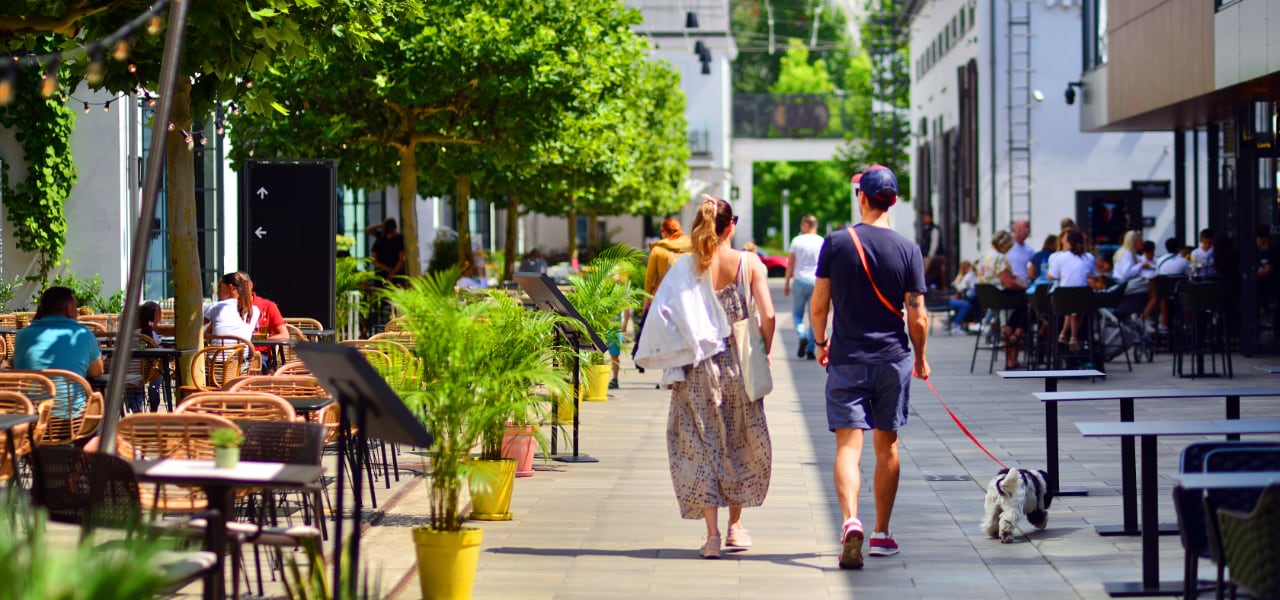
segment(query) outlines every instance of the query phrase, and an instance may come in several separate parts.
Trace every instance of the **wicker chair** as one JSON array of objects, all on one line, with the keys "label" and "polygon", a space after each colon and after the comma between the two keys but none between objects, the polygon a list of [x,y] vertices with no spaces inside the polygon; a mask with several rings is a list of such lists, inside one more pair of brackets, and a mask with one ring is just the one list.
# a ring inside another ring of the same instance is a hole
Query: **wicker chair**
[{"label": "wicker chair", "polygon": [[81,315],[77,317],[77,321],[84,325],[93,329],[91,323],[100,326],[102,331],[116,331],[119,314],[93,314],[91,315]]},{"label": "wicker chair", "polygon": [[[246,439],[241,448],[241,459],[248,461],[267,461],[303,465],[321,465],[324,429],[317,424],[276,421],[245,421],[240,423]],[[274,564],[282,571],[284,562],[279,555],[279,548],[311,544],[319,550],[319,541],[327,536],[323,515],[322,495],[325,491],[318,482],[302,491],[302,510],[305,526],[276,526],[274,510],[272,516],[272,527],[261,526],[266,522],[265,514],[260,514],[259,525],[236,523],[233,530],[242,533],[245,540],[255,545],[255,562],[257,569],[259,596],[264,595],[261,569],[256,546],[268,546],[278,549]],[[262,490],[264,501],[262,507],[274,507],[271,490]],[[312,527],[313,522],[320,528]]]},{"label": "wicker chair", "polygon": [[[132,358],[129,365],[128,374],[137,376],[137,380],[128,382],[125,390],[138,395],[145,399],[150,385],[162,376],[164,365],[161,360],[153,358]],[[132,336],[132,349],[157,348],[155,340],[149,336],[135,332]],[[96,334],[100,347],[105,348],[115,348],[118,344],[116,332],[108,332]],[[151,406],[158,407],[159,397],[152,400]],[[110,362],[104,364],[105,371],[110,373]]]},{"label": "wicker chair", "polygon": [[1280,537],[1280,486],[1270,486],[1263,493],[1254,509],[1248,514],[1223,508],[1217,511],[1217,518],[1222,537],[1223,548],[1231,582],[1246,591],[1251,598],[1280,598],[1280,546],[1276,542]]},{"label": "wicker chair", "polygon": [[35,316],[35,312],[31,311],[19,311],[12,313],[15,319],[14,327],[17,329],[21,329],[30,325]]},{"label": "wicker chair", "polygon": [[392,331],[390,332],[385,332],[372,335],[369,339],[371,341],[394,341],[403,345],[413,346],[414,342],[413,334],[408,331]]},{"label": "wicker chair", "polygon": [[205,346],[193,355],[189,366],[194,388],[183,388],[184,392],[211,391],[221,390],[228,381],[249,374],[245,358],[246,345],[238,344],[226,346]]},{"label": "wicker chair", "polygon": [[190,395],[175,409],[175,413],[213,414],[235,421],[297,421],[298,417],[291,404],[279,397],[268,393],[243,391],[239,392],[220,391],[216,392],[201,392]]},{"label": "wicker chair", "polygon": [[[8,456],[8,444],[0,443],[0,481],[6,481],[15,476],[13,466],[18,458],[26,456],[30,453],[32,436],[28,434],[31,425],[25,424],[11,428],[7,433],[13,441],[14,451],[14,456]],[[0,414],[35,414],[35,407],[25,396],[17,392],[7,391],[0,391]]]},{"label": "wicker chair", "polygon": [[365,357],[384,377],[392,388],[398,391],[410,391],[419,389],[421,383],[422,363],[405,344],[403,339],[392,339],[378,334],[367,340],[343,340],[340,344],[356,347],[362,351],[373,350],[385,355],[387,362],[374,362],[381,359]]},{"label": "wicker chair", "polygon": [[[229,428],[239,431],[239,427],[226,418],[205,414],[165,414],[148,413],[131,415],[119,420],[117,450],[125,458],[151,460],[173,458],[213,460],[213,447],[210,437],[214,429]],[[186,487],[159,485],[154,495],[143,493],[142,498],[144,506],[152,506],[163,512],[192,512],[206,508],[207,500],[200,490]]]},{"label": "wicker chair", "polygon": [[[52,521],[81,525],[83,537],[87,537],[96,527],[137,528],[143,521],[141,494],[132,466],[120,457],[98,453],[86,453],[71,447],[41,447],[34,451],[32,498],[36,504],[46,509]],[[156,565],[175,589],[195,580],[212,571],[217,558],[212,551],[166,553],[162,562]],[[184,529],[180,533],[192,533]]]},{"label": "wicker chair", "polygon": [[[291,340],[295,342],[306,342],[310,340],[301,329],[292,325],[286,324],[285,327],[289,334]],[[299,361],[300,359],[297,355],[292,345],[281,347],[281,355],[283,358],[282,364]]]},{"label": "wicker chair", "polygon": [[302,361],[287,362],[281,366],[272,374],[278,376],[310,376],[312,375],[308,367]]},{"label": "wicker chair", "polygon": [[301,330],[305,331],[309,330],[314,331],[319,331],[324,329],[322,323],[316,319],[304,317],[284,317],[285,324],[296,327]]},{"label": "wicker chair", "polygon": [[253,344],[251,340],[230,335],[202,335],[202,346],[206,347],[215,346],[221,346],[242,345],[248,348],[245,358],[244,368],[247,374],[261,374],[262,370],[262,358],[260,353]]},{"label": "wicker chair", "polygon": [[40,434],[36,439],[37,445],[52,445],[69,444],[85,440],[95,435],[101,422],[103,411],[103,399],[100,393],[94,391],[88,381],[74,372],[54,369],[27,372],[42,375],[52,383],[55,389],[54,398],[40,403],[37,409],[40,416]]}]

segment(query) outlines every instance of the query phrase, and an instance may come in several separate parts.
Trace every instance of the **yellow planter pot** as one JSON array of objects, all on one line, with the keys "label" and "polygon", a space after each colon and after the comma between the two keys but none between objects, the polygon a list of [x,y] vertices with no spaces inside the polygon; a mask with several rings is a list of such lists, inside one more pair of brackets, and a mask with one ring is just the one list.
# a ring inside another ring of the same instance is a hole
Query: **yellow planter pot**
[{"label": "yellow planter pot", "polygon": [[603,365],[593,365],[583,368],[586,375],[587,392],[583,398],[586,401],[608,401],[608,386],[612,376],[612,370],[610,365],[605,364]]},{"label": "yellow planter pot", "polygon": [[413,528],[413,535],[416,551],[420,584],[423,598],[429,600],[467,600],[471,598],[483,533],[480,529],[470,528],[449,532],[436,531],[425,527]]},{"label": "yellow planter pot", "polygon": [[510,511],[510,507],[517,464],[514,459],[502,459],[497,461],[473,459],[469,463],[473,473],[470,487],[472,502],[472,511],[468,518],[475,520],[492,521],[511,520],[513,515]]}]

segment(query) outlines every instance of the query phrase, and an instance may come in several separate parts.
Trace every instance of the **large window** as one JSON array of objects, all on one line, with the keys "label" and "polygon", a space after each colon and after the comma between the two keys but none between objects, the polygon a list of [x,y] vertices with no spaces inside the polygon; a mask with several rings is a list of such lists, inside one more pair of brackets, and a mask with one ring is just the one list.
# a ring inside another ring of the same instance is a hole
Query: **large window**
[{"label": "large window", "polygon": [[[196,242],[199,259],[203,297],[210,297],[216,289],[213,284],[222,272],[221,258],[223,254],[223,177],[224,137],[217,134],[210,124],[218,120],[211,114],[205,123],[198,122],[193,125],[194,179],[196,210]],[[148,300],[173,298],[174,288],[168,240],[169,226],[167,204],[167,178],[162,174],[157,199],[156,214],[150,235],[150,246],[144,274],[143,297]],[[140,171],[145,169],[151,144],[153,109],[143,107]],[[141,173],[140,184],[145,178],[145,173]]]},{"label": "large window", "polygon": [[1107,16],[1109,0],[1084,0],[1083,6],[1082,49],[1082,65],[1085,72],[1106,64],[1108,60],[1108,41],[1107,37],[1108,21]]}]

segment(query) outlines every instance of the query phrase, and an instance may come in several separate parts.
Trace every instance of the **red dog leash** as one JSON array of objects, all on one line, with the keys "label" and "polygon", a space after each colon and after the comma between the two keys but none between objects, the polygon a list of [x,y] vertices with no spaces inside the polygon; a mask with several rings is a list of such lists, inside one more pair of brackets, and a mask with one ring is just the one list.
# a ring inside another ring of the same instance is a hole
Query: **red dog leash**
[{"label": "red dog leash", "polygon": [[965,435],[980,449],[995,462],[1003,468],[1007,469],[1010,468],[997,458],[983,446],[955,414],[943,399],[934,386],[930,379],[924,379],[924,381],[954,422]]}]

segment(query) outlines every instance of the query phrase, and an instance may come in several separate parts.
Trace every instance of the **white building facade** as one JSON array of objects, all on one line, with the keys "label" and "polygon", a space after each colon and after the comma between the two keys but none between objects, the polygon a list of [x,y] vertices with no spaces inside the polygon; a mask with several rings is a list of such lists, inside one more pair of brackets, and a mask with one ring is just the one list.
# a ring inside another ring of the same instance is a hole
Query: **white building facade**
[{"label": "white building facade", "polygon": [[[1015,219],[1028,219],[1032,228],[1028,243],[1038,249],[1047,235],[1058,233],[1061,218],[1080,219],[1077,190],[1130,190],[1135,182],[1169,182],[1173,176],[1172,137],[1166,133],[1081,133],[1079,108],[1067,104],[1063,93],[1081,72],[1081,6],[1072,0],[916,0],[907,2],[903,23],[910,35],[912,196],[915,210],[895,215],[894,228],[914,239],[918,214],[929,210],[943,230],[943,248],[952,267],[959,260],[974,260],[987,250],[993,231],[1009,228]],[[1132,221],[1163,253],[1163,241],[1174,234],[1172,200],[1148,197],[1141,201],[1141,218]]]}]

